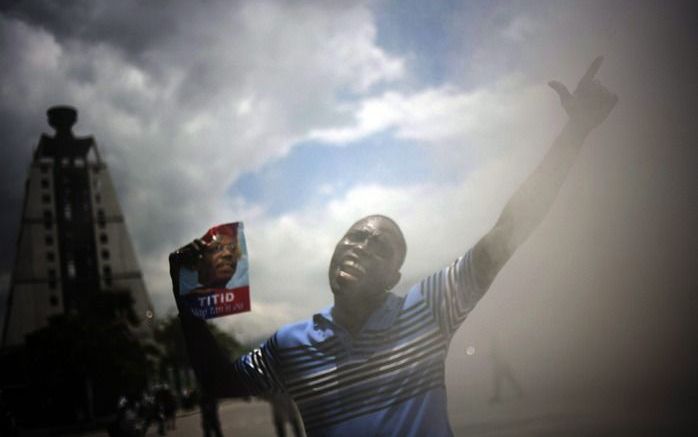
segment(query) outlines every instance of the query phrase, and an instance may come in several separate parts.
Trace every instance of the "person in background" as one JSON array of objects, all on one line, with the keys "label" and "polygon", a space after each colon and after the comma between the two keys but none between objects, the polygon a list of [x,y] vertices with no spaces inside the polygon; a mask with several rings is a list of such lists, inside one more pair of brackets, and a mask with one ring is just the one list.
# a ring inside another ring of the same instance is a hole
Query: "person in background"
[{"label": "person in background", "polygon": [[201,417],[203,433],[204,437],[223,437],[223,436],[218,413],[218,403],[217,398],[203,395],[200,402]]}]

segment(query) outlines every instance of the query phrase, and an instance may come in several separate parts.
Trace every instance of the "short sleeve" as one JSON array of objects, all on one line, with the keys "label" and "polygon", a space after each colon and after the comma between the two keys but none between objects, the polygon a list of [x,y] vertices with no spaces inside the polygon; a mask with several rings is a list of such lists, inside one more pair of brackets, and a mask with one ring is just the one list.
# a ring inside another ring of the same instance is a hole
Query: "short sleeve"
[{"label": "short sleeve", "polygon": [[236,372],[239,378],[252,394],[259,395],[285,391],[284,385],[280,377],[280,366],[277,351],[276,333],[258,348],[240,357],[234,364]]},{"label": "short sleeve", "polygon": [[419,288],[422,295],[433,312],[435,318],[444,334],[450,338],[464,321],[486,290],[478,285],[476,274],[473,264],[473,251],[472,249],[445,268],[422,280]]}]

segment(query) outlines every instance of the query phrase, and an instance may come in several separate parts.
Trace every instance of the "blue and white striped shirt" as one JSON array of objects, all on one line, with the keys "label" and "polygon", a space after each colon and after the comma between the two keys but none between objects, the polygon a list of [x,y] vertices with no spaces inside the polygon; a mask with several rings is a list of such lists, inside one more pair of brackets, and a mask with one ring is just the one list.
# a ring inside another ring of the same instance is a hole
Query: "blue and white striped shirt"
[{"label": "blue and white striped shirt", "polygon": [[404,298],[390,293],[384,304],[371,315],[358,335],[352,338],[347,331],[333,322],[330,307],[313,316],[312,320],[295,323],[283,327],[259,348],[237,360],[235,370],[252,392],[286,391],[297,404],[309,435],[336,436],[377,435],[415,436],[428,434],[432,437],[452,435],[447,416],[445,382],[445,359],[452,336],[485,291],[478,286],[472,262],[472,250],[449,266],[414,285]]}]

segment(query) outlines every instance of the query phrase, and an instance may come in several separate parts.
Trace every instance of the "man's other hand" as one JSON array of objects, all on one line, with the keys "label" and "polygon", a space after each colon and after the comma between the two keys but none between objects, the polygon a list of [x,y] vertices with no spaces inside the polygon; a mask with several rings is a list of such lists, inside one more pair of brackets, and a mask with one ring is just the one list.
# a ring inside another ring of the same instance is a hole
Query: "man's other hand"
[{"label": "man's other hand", "polygon": [[196,270],[202,258],[206,244],[202,240],[196,239],[190,243],[173,252],[169,256],[169,261],[171,270],[181,267],[187,267]]}]

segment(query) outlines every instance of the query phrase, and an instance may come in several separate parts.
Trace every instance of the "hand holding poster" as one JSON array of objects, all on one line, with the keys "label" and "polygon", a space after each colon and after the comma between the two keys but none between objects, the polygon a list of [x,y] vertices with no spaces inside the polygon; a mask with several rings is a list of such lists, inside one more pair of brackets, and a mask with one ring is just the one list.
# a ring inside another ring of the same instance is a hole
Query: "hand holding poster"
[{"label": "hand holding poster", "polygon": [[224,316],[250,310],[250,303],[248,269],[249,265],[242,221],[215,226],[209,229],[200,240],[196,240],[193,244],[196,248],[196,255],[188,265],[183,265],[179,270],[179,297],[195,316],[206,319]]}]

